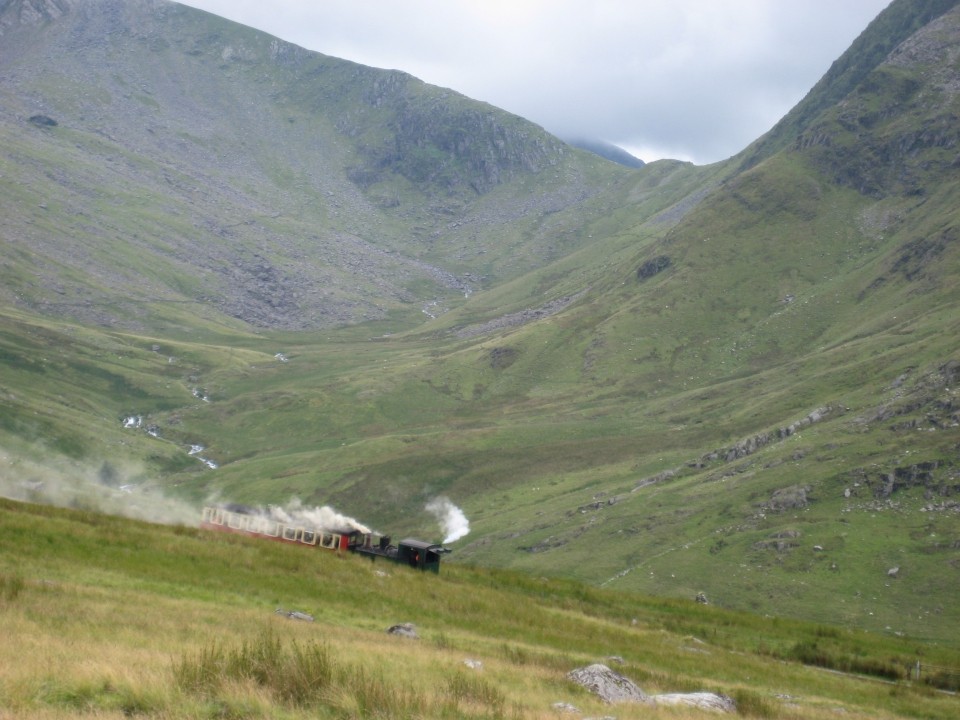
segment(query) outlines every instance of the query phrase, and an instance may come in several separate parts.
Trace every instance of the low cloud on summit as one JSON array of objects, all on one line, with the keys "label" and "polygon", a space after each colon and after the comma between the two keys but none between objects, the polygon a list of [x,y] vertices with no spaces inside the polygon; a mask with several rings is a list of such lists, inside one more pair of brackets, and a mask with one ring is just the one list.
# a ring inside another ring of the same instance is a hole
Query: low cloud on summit
[{"label": "low cloud on summit", "polygon": [[647,161],[668,157],[704,164],[732,156],[772,127],[807,92],[886,5],[889,0],[809,0],[800,4],[773,0],[598,0],[590,3],[567,0],[491,0],[483,2],[428,0],[400,3],[390,0],[274,0],[190,0],[188,4],[257,28],[312,50],[380,68],[398,69],[530,119],[561,137],[595,139],[618,144]]}]

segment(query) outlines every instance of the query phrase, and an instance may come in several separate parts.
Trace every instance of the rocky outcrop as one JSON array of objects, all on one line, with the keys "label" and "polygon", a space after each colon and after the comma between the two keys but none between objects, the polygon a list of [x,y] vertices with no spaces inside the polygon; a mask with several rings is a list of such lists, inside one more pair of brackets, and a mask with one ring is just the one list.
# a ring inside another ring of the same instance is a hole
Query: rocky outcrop
[{"label": "rocky outcrop", "polygon": [[637,270],[637,279],[640,281],[646,280],[670,267],[672,263],[671,259],[667,256],[661,255],[643,263]]},{"label": "rocky outcrop", "polygon": [[[822,421],[834,410],[833,406],[818,407],[802,418],[772,431],[759,433],[741,440],[731,446],[716,449],[686,464],[688,468],[700,469],[713,462],[720,460],[730,462],[751,455],[767,445],[790,437],[806,426]],[[643,479],[634,486],[633,492],[649,485],[666,480],[671,479],[681,472],[682,467],[665,471]]]},{"label": "rocky outcrop", "polygon": [[807,507],[810,501],[809,493],[813,489],[808,485],[794,485],[774,491],[765,506],[765,508],[773,512],[784,512],[782,511],[801,509]]},{"label": "rocky outcrop", "polygon": [[[377,71],[358,67],[341,91],[353,95],[360,101],[336,120],[336,126],[344,134],[360,141],[359,162],[351,168],[349,178],[364,190],[396,174],[421,187],[426,186],[448,191],[469,189],[480,195],[525,173],[536,173],[559,163],[569,151],[569,146],[532,123],[451,91],[430,87],[406,73]],[[384,139],[383,127],[389,128],[390,132]]]},{"label": "rocky outcrop", "polygon": [[0,37],[4,34],[5,29],[16,24],[29,25],[38,25],[55,19],[70,11],[72,7],[76,4],[76,0],[13,0],[9,2],[0,3]]},{"label": "rocky outcrop", "polygon": [[565,296],[548,302],[538,307],[504,315],[489,321],[461,328],[455,332],[457,338],[470,338],[500,329],[522,325],[554,315],[569,306],[583,295],[583,292],[570,296]]}]

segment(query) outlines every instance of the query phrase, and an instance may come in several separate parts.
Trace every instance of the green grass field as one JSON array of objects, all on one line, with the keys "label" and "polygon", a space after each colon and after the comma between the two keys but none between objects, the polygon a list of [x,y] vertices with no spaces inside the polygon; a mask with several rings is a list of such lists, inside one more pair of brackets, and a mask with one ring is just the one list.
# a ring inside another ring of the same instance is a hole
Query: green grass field
[{"label": "green grass field", "polygon": [[[711,606],[590,587],[574,582],[447,563],[438,576],[388,564],[178,526],[158,526],[80,510],[66,510],[2,500],[0,512],[0,718],[309,718],[557,718],[556,702],[569,703],[592,716],[702,718],[703,711],[621,705],[608,707],[565,678],[570,669],[604,661],[651,693],[713,691],[735,698],[744,717],[954,718],[960,709],[957,697],[936,690],[910,673],[920,659],[922,668],[960,668],[960,647],[728,611]],[[419,640],[389,636],[385,629],[403,621],[416,624]],[[278,608],[310,614],[316,622],[297,621],[275,613]]]}]

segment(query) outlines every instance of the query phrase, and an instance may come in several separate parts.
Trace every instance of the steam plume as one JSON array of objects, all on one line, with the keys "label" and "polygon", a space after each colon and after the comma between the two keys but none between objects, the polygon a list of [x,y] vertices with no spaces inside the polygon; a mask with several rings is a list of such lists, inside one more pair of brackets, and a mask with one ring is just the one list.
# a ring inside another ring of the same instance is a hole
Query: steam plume
[{"label": "steam plume", "polygon": [[302,524],[320,531],[341,531],[347,529],[356,530],[362,533],[371,533],[370,529],[353,518],[349,517],[338,512],[330,506],[305,507],[298,498],[294,498],[284,506],[270,506],[265,509],[258,509],[259,513],[267,515],[274,520],[287,524]]},{"label": "steam plume", "polygon": [[122,461],[105,461],[97,467],[96,463],[83,463],[52,453],[39,445],[22,452],[16,452],[0,447],[0,496],[15,500],[85,510],[165,524],[197,525],[200,513],[192,504],[165,496],[159,488],[151,486],[142,467]]},{"label": "steam plume", "polygon": [[429,502],[425,507],[438,521],[445,536],[443,542],[447,543],[455,541],[470,533],[469,522],[462,510],[451,502],[449,498],[442,496],[438,496]]}]

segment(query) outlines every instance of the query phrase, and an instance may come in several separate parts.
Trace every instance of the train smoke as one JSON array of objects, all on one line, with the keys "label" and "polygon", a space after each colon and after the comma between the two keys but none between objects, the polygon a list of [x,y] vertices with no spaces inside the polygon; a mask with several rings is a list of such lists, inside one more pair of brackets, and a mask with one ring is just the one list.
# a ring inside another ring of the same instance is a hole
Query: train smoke
[{"label": "train smoke", "polygon": [[165,495],[158,487],[151,485],[143,468],[135,464],[119,460],[96,463],[84,463],[56,454],[41,446],[34,446],[17,453],[0,446],[0,496],[14,500],[84,510],[165,524],[198,525],[200,512],[191,504]]},{"label": "train smoke", "polygon": [[462,510],[451,502],[449,498],[443,496],[439,496],[430,501],[425,507],[438,521],[445,535],[443,543],[453,542],[467,535],[470,531],[469,522]]},{"label": "train smoke", "polygon": [[372,532],[369,528],[352,518],[338,512],[330,506],[305,507],[299,499],[293,498],[288,504],[282,507],[278,506],[270,506],[265,509],[260,508],[256,511],[267,515],[272,519],[285,524],[298,524],[313,528],[319,531],[325,531],[336,532],[346,530],[356,530],[362,533],[368,533]]}]

